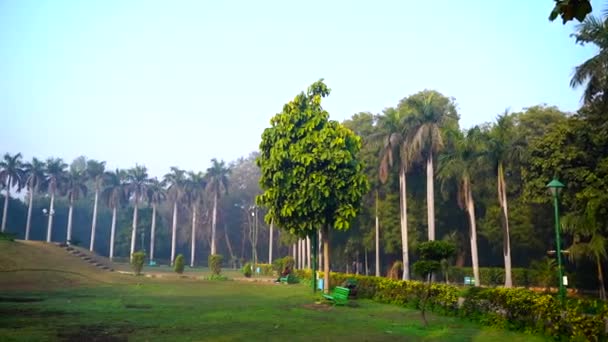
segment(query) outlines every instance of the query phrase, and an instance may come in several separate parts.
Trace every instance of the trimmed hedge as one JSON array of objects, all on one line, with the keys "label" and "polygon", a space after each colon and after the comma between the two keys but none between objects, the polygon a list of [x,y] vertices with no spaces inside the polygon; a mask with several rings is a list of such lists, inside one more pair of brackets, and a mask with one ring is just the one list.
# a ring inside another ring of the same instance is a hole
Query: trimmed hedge
[{"label": "trimmed hedge", "polygon": [[[436,283],[432,284],[428,307],[433,312],[445,315],[457,315],[489,326],[546,335],[571,340],[587,340],[598,341],[607,339],[606,324],[608,320],[608,304],[602,301],[571,299],[567,301],[566,307],[562,309],[557,298],[549,294],[544,294],[521,288],[492,288],[470,287],[466,288],[450,285]],[[380,277],[332,273],[330,277],[330,287],[338,286],[348,279],[355,279],[357,283],[357,298],[368,298],[380,302],[394,304],[419,310],[419,294],[424,286],[423,282],[396,280]],[[297,277],[310,279],[312,273],[308,270],[296,270]]]}]

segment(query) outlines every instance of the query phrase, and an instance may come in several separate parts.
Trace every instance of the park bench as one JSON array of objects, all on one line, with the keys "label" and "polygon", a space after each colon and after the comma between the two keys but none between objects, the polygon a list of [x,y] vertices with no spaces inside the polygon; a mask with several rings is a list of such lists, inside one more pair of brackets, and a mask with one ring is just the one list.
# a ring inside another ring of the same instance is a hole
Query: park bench
[{"label": "park bench", "polygon": [[331,294],[323,294],[323,297],[331,301],[336,305],[343,305],[347,303],[348,303],[348,299],[350,290],[349,289],[344,287],[336,286],[333,290]]},{"label": "park bench", "polygon": [[297,283],[297,279],[294,275],[290,274],[286,275],[288,276],[280,277],[279,279],[280,283],[284,283],[289,284]]}]

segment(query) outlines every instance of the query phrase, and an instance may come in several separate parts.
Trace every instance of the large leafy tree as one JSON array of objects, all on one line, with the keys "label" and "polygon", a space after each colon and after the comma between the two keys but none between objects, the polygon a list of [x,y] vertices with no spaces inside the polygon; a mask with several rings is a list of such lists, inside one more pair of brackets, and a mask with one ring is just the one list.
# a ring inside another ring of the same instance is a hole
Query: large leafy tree
[{"label": "large leafy tree", "polygon": [[18,192],[20,191],[25,181],[25,175],[22,167],[21,154],[19,153],[12,155],[6,153],[0,163],[0,183],[5,184],[6,194],[4,202],[1,231],[4,232],[6,227],[8,212],[8,206],[11,188],[16,187]]},{"label": "large leafy tree", "polygon": [[25,173],[26,181],[26,185],[28,189],[28,202],[29,200],[28,207],[25,234],[25,240],[29,240],[30,231],[31,227],[31,221],[33,204],[33,200],[35,196],[38,192],[42,183],[44,182],[46,176],[45,171],[46,166],[44,162],[34,157],[31,162],[25,163],[23,165],[23,169]]},{"label": "large leafy tree", "polygon": [[218,162],[214,157],[211,161],[212,165],[207,170],[207,188],[213,197],[213,202],[211,234],[211,254],[216,254],[216,234],[217,212],[217,206],[219,197],[228,190],[228,175],[230,174],[230,170],[226,165],[223,160]]},{"label": "large leafy tree", "polygon": [[148,178],[147,167],[140,165],[136,165],[135,167],[128,170],[126,175],[127,183],[127,190],[131,199],[132,197],[134,206],[133,211],[132,230],[131,237],[130,258],[132,258],[135,251],[136,233],[138,214],[138,209],[139,203],[145,195],[148,183]]},{"label": "large leafy tree", "polygon": [[[200,205],[203,200],[205,187],[206,187],[205,175],[201,172],[195,172],[191,171],[187,173],[187,178],[185,182],[185,194],[187,201],[191,208],[192,227],[191,228],[191,254],[190,267],[194,267],[195,262],[196,244],[196,235],[197,215]],[[211,248],[214,248],[213,244]]]},{"label": "large leafy tree", "polygon": [[69,206],[67,228],[66,243],[72,243],[72,231],[74,202],[82,196],[85,196],[88,190],[86,184],[87,179],[86,168],[75,161],[71,166],[66,178],[66,192],[68,199]]},{"label": "large leafy tree", "polygon": [[330,90],[321,80],[311,85],[306,93],[302,92],[283,107],[283,111],[271,118],[271,127],[264,130],[257,163],[261,170],[260,184],[263,192],[256,200],[258,204],[269,208],[265,220],[302,237],[313,236],[320,227],[324,252],[324,264],[325,292],[329,290],[329,237],[330,227],[339,230],[348,230],[351,221],[356,215],[361,200],[369,186],[357,156],[361,146],[361,139],[348,129],[336,122],[329,120],[329,113],[322,108],[321,99],[329,95]]},{"label": "large leafy tree", "polygon": [[109,258],[113,260],[114,252],[114,246],[117,214],[117,210],[125,200],[125,185],[126,172],[118,169],[112,173],[112,171],[104,173],[104,187],[102,191],[102,197],[107,206],[112,209],[112,213],[110,237]]},{"label": "large leafy tree", "polygon": [[53,222],[54,212],[54,200],[59,190],[59,193],[66,183],[67,174],[66,170],[68,166],[61,158],[49,158],[46,163],[46,178],[45,182],[50,198],[50,205],[48,213],[47,237],[45,241],[51,242]]},{"label": "large leafy tree", "polygon": [[406,140],[408,154],[410,160],[424,160],[426,164],[427,206],[427,218],[428,240],[435,240],[435,216],[434,193],[434,160],[438,152],[442,150],[444,146],[443,130],[447,128],[456,128],[458,124],[458,117],[455,106],[452,100],[435,91],[430,90],[426,90],[408,97],[400,102],[398,110],[412,113],[409,133]]},{"label": "large leafy tree", "polygon": [[183,198],[185,190],[185,184],[186,180],[185,171],[175,167],[171,167],[170,172],[164,176],[164,182],[168,185],[167,194],[169,199],[172,203],[173,207],[172,216],[172,229],[171,252],[171,265],[173,265],[175,257],[176,236],[177,228],[178,205]]},{"label": "large leafy tree", "polygon": [[94,191],[94,202],[92,220],[91,226],[90,251],[94,250],[95,235],[96,229],[98,208],[98,204],[99,194],[102,188],[105,171],[105,163],[103,160],[102,162],[95,160],[87,160],[87,174],[89,178],[93,183]]},{"label": "large leafy tree", "polygon": [[151,230],[150,235],[150,252],[149,257],[150,261],[154,261],[155,239],[156,220],[157,214],[157,208],[159,204],[166,199],[166,190],[163,182],[160,182],[157,178],[149,179],[149,183],[147,187],[147,199],[152,208]]}]

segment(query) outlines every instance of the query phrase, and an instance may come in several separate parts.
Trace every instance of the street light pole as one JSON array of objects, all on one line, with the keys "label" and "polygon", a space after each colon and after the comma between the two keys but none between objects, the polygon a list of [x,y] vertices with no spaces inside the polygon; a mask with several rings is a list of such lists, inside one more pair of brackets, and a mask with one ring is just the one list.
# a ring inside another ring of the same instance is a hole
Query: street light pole
[{"label": "street light pole", "polygon": [[556,251],[558,264],[559,288],[559,293],[558,293],[561,304],[563,305],[565,300],[565,289],[563,279],[562,257],[561,242],[560,230],[559,211],[559,204],[558,191],[565,186],[555,178],[546,186],[552,191],[554,209],[555,221],[556,245]]}]

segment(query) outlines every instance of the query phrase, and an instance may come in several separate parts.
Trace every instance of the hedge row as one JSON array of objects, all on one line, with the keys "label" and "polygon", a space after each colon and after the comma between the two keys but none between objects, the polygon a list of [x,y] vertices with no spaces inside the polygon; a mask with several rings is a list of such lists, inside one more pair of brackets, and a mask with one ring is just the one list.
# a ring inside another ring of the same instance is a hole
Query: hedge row
[{"label": "hedge row", "polygon": [[[563,310],[558,300],[552,295],[539,293],[521,288],[487,288],[473,287],[463,288],[451,285],[434,283],[431,288],[431,294],[427,308],[436,313],[447,315],[457,315],[489,326],[546,335],[571,340],[587,340],[598,341],[607,339],[606,324],[608,320],[608,304],[601,301],[570,299]],[[355,279],[357,283],[357,297],[368,298],[379,302],[395,304],[419,310],[420,295],[425,284],[418,281],[403,281],[379,277],[332,273],[330,279],[330,288],[342,284],[349,279]],[[297,270],[297,277],[311,279],[311,272],[307,270]]]},{"label": "hedge row", "polygon": [[[543,282],[540,278],[543,276],[538,274],[536,271],[524,268],[512,268],[512,279],[513,285],[519,287],[540,286],[544,286]],[[495,267],[479,267],[481,285],[490,286],[504,285],[504,268]],[[448,274],[449,281],[461,284],[464,283],[464,276],[473,277],[473,270],[469,267],[450,267]]]}]

